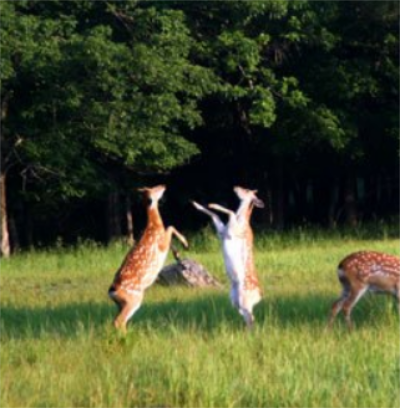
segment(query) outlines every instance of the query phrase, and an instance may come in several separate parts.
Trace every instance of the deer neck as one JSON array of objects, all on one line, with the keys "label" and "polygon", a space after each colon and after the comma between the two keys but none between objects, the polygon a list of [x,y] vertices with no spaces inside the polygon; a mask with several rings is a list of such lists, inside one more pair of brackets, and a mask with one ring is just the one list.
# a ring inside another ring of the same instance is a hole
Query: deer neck
[{"label": "deer neck", "polygon": [[148,220],[147,227],[158,228],[164,228],[163,222],[161,216],[159,212],[158,205],[156,204],[152,204],[148,206],[147,210],[147,214]]},{"label": "deer neck", "polygon": [[250,219],[254,205],[250,202],[242,201],[237,211],[237,216],[238,220],[247,222],[248,224],[250,221]]}]

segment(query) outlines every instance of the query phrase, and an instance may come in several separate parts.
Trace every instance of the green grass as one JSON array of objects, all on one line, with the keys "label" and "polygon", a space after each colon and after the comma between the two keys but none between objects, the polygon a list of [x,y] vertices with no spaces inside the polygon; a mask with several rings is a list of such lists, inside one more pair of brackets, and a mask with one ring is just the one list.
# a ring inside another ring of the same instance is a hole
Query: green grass
[{"label": "green grass", "polygon": [[[1,364],[0,401],[2,407],[126,407],[130,406],[195,407],[395,407],[400,406],[399,318],[391,298],[383,296],[366,296],[353,312],[356,330],[348,334],[342,320],[338,320],[330,333],[325,328],[330,305],[340,292],[335,272],[338,261],[351,251],[362,249],[374,249],[396,254],[399,241],[383,236],[379,240],[299,232],[288,236],[258,236],[256,260],[264,291],[264,300],[255,308],[256,324],[253,333],[246,332],[241,316],[230,306],[227,283],[223,290],[201,290],[178,287],[170,288],[155,286],[148,290],[142,307],[133,318],[125,338],[115,333],[111,323],[116,310],[105,294],[127,248],[117,243],[107,249],[88,243],[79,247],[27,252],[2,261],[1,282]],[[201,262],[215,275],[226,283],[222,259],[215,239],[206,236],[193,238],[194,246],[186,255]]]}]

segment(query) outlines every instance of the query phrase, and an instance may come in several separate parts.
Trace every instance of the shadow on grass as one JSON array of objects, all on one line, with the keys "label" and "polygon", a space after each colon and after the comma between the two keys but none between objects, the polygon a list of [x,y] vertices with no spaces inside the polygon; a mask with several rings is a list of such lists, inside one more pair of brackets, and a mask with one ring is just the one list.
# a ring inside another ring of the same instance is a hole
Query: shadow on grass
[{"label": "shadow on grass", "polygon": [[[260,308],[255,313],[256,317],[267,325],[272,324],[284,327],[294,327],[307,326],[317,328],[326,328],[327,326],[332,304],[338,297],[315,293],[308,294],[298,294],[276,297],[266,298]],[[366,326],[380,324],[386,318],[397,317],[397,306],[392,297],[383,295],[379,296],[367,294],[355,307],[352,312],[352,318],[356,328]],[[344,325],[342,312],[338,314],[334,325]]]},{"label": "shadow on grass", "polygon": [[[5,338],[37,338],[48,333],[63,337],[75,337],[84,332],[94,331],[99,332],[112,325],[113,319],[116,313],[116,308],[111,302],[73,303],[56,307],[16,308],[8,305],[1,308],[0,322],[2,333]],[[180,301],[176,299],[162,302],[145,302],[131,320],[128,326],[128,331],[141,330],[170,330],[172,326],[178,330],[211,333],[219,330],[221,326],[230,327],[235,331],[242,331],[246,329],[241,316],[231,305],[227,295],[222,293],[201,294],[195,299]],[[285,297],[267,298],[255,307],[256,326],[264,327],[268,331],[268,326],[295,327],[307,326],[322,327],[326,325],[331,303],[335,300],[331,297],[315,294]],[[384,312],[384,305],[367,303],[378,303],[363,300],[364,305],[358,305],[353,314],[357,326],[362,326],[381,319],[376,315]]]},{"label": "shadow on grass", "polygon": [[[0,326],[4,337],[13,338],[37,338],[47,334],[53,334],[64,337],[75,337],[84,331],[88,332],[92,330],[99,331],[108,327],[111,329],[113,320],[117,313],[117,309],[112,301],[72,303],[51,307],[15,307],[8,305],[1,307]],[[242,326],[241,318],[230,305],[229,300],[225,294],[217,293],[207,293],[190,300],[183,300],[173,299],[160,302],[144,301],[141,307],[131,319],[128,325],[128,332],[136,330],[163,330],[173,326],[180,330],[198,330],[211,332],[218,328],[221,323],[229,320],[237,329]]]},{"label": "shadow on grass", "polygon": [[73,303],[52,307],[47,306],[30,308],[26,307],[15,308],[9,305],[1,307],[1,312],[0,321],[3,338],[36,338],[42,335],[51,333],[64,337],[73,337],[83,330],[88,331],[92,328],[101,326],[108,320],[112,320],[112,307],[105,302],[101,303],[88,302],[84,303]]}]

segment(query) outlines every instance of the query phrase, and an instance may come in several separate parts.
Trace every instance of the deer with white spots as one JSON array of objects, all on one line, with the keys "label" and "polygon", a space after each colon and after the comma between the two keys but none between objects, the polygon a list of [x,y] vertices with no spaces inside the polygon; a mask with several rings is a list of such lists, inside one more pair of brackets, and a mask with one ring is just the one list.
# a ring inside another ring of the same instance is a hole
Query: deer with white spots
[{"label": "deer with white spots", "polygon": [[115,276],[114,281],[110,288],[108,293],[111,298],[118,306],[119,312],[114,321],[114,326],[118,329],[125,333],[127,322],[139,308],[143,300],[145,289],[152,285],[166,260],[171,241],[172,235],[175,235],[185,247],[189,247],[185,237],[181,234],[172,226],[165,229],[158,207],[158,203],[167,188],[163,184],[152,188],[144,188],[138,190],[143,192],[147,207],[147,226],[139,242],[127,255]]},{"label": "deer with white spots", "polygon": [[385,293],[391,294],[397,298],[398,304],[400,300],[400,258],[395,256],[379,252],[371,251],[360,251],[349,255],[340,262],[337,271],[339,280],[342,286],[342,294],[332,305],[329,323],[329,327],[331,327],[336,316],[342,309],[348,329],[352,330],[351,311],[355,305],[366,292]]},{"label": "deer with white spots", "polygon": [[249,190],[239,187],[235,187],[234,190],[241,202],[236,213],[217,204],[209,204],[208,207],[217,211],[228,214],[229,220],[225,225],[221,220],[218,215],[194,201],[192,202],[196,209],[208,215],[212,220],[222,245],[225,267],[228,276],[231,282],[231,290],[230,295],[233,306],[238,309],[239,313],[244,317],[247,327],[252,328],[254,322],[253,309],[256,304],[261,300],[261,291],[255,268],[253,254],[253,232],[250,225],[250,218],[254,207],[263,208],[265,204],[256,196],[257,190]]}]

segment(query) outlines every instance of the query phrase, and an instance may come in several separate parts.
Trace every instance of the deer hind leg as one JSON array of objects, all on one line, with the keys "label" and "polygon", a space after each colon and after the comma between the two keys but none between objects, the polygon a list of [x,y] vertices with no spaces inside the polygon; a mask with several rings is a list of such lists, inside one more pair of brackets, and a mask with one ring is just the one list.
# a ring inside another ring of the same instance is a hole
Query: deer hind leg
[{"label": "deer hind leg", "polygon": [[139,308],[142,302],[144,294],[142,291],[134,291],[133,296],[132,294],[128,295],[120,295],[121,302],[119,302],[120,310],[115,319],[114,320],[114,325],[117,329],[121,330],[122,333],[126,334],[126,326],[128,322],[133,315]]},{"label": "deer hind leg", "polygon": [[397,304],[398,312],[400,315],[400,285],[395,288],[394,296],[396,300]]},{"label": "deer hind leg", "polygon": [[252,311],[245,310],[247,311],[244,312],[244,316],[246,323],[246,325],[248,330],[252,330],[253,328],[255,319],[253,314]]},{"label": "deer hind leg", "polygon": [[254,322],[254,316],[252,313],[252,311],[244,308],[239,308],[239,312],[243,317],[245,321],[247,329],[250,330],[253,328]]},{"label": "deer hind leg", "polygon": [[352,287],[349,295],[345,300],[342,307],[345,318],[346,323],[349,330],[350,332],[353,328],[353,324],[351,318],[351,312],[354,307],[359,300],[364,295],[368,288],[368,286],[363,286],[359,287]]},{"label": "deer hind leg", "polygon": [[231,289],[230,293],[230,297],[233,307],[236,307],[234,308],[238,309],[240,308],[240,304],[239,293],[237,284],[233,283]]},{"label": "deer hind leg", "polygon": [[242,289],[239,289],[238,294],[238,300],[239,306],[238,308],[239,312],[243,317],[245,321],[247,328],[247,329],[252,330],[255,319],[253,313],[252,313],[254,305],[250,297],[250,293],[247,292]]}]

